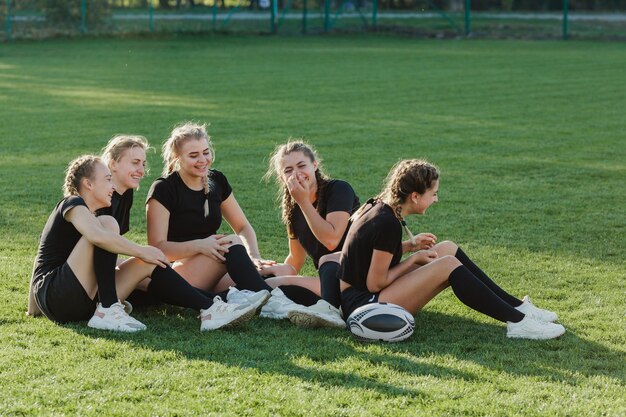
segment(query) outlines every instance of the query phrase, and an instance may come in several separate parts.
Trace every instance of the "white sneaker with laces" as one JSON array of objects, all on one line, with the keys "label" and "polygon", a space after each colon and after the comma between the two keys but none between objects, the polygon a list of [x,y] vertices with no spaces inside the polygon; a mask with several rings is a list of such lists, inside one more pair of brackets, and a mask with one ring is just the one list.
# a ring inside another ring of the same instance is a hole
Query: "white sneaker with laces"
[{"label": "white sneaker with laces", "polygon": [[275,319],[287,319],[289,312],[294,310],[301,306],[295,303],[287,297],[280,288],[276,288],[271,291],[271,296],[260,312],[260,317]]},{"label": "white sneaker with laces", "polygon": [[507,337],[512,338],[518,338],[540,340],[544,340],[556,338],[564,334],[565,333],[565,329],[562,325],[538,320],[530,315],[526,315],[520,322],[515,323],[511,322],[507,322]]},{"label": "white sneaker with laces", "polygon": [[135,332],[147,329],[145,325],[132,317],[125,311],[125,306],[120,302],[116,302],[108,308],[104,308],[101,303],[98,303],[96,310],[93,316],[89,321],[87,325],[92,328],[104,330],[120,331],[125,332]]},{"label": "white sneaker with laces", "polygon": [[288,317],[291,322],[301,327],[306,327],[313,328],[320,327],[345,328],[347,323],[342,319],[340,311],[325,300],[319,300],[315,305],[308,307],[299,305],[298,308],[288,313]]},{"label": "white sneaker with laces", "polygon": [[270,297],[270,292],[266,290],[263,290],[256,292],[248,290],[239,290],[234,287],[230,287],[227,296],[227,302],[230,304],[246,305],[250,305],[254,306],[255,310],[255,314],[259,313],[262,307],[267,301]]},{"label": "white sneaker with laces", "polygon": [[558,318],[557,314],[551,311],[539,308],[533,305],[528,295],[523,298],[521,305],[515,308],[519,311],[526,315],[529,315],[533,317],[538,320],[546,322],[555,322]]},{"label": "white sneaker with laces", "polygon": [[200,310],[201,327],[200,328],[201,331],[212,330],[228,327],[232,327],[240,324],[250,319],[255,316],[256,307],[253,305],[229,304],[224,302],[219,296],[215,296],[213,305],[207,309]]}]

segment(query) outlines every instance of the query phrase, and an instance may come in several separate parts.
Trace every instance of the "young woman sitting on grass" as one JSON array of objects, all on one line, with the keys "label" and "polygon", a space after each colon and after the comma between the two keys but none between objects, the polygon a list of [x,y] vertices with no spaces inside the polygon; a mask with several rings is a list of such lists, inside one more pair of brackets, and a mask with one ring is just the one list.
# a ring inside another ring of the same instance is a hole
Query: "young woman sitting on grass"
[{"label": "young woman sitting on grass", "polygon": [[[152,184],[147,197],[147,212],[148,242],[161,249],[174,264],[173,268],[197,289],[204,291],[222,291],[233,285],[237,287],[229,290],[226,297],[229,303],[250,303],[251,291],[265,293],[268,299],[272,288],[267,285],[259,273],[257,266],[273,264],[261,259],[254,230],[236,200],[226,176],[221,172],[211,168],[215,154],[204,124],[184,123],[174,128],[163,147],[164,175]],[[272,294],[272,298],[288,298],[300,304],[300,298],[308,298],[310,291],[296,286],[283,286],[281,292]],[[236,233],[231,235],[217,234],[223,217]]]},{"label": "young woman sitting on grass", "polygon": [[[156,293],[167,295],[175,304],[200,310],[202,331],[236,324],[253,316],[256,306],[247,307],[228,305],[217,297],[213,300],[195,290],[170,267],[167,259],[160,249],[150,246],[140,246],[120,236],[118,223],[110,216],[95,217],[96,210],[111,206],[111,199],[115,189],[109,169],[98,156],[85,155],[74,160],[68,165],[64,185],[64,197],[57,205],[49,217],[42,233],[33,271],[29,293],[28,314],[35,315],[42,313],[51,320],[61,323],[89,320],[88,326],[99,329],[132,332],[146,329],[145,325],[130,316],[125,310],[125,305],[118,299],[123,299],[148,275],[151,279],[151,286]],[[132,256],[116,268],[117,253]]]},{"label": "young woman sitting on grass", "polygon": [[[507,336],[512,338],[543,339],[556,338],[565,332],[563,325],[551,323],[557,319],[556,313],[536,308],[527,297],[522,301],[509,294],[492,281],[455,243],[448,241],[435,244],[435,236],[428,234],[420,235],[420,240],[413,238],[404,220],[409,215],[424,214],[431,205],[438,201],[439,175],[437,168],[424,160],[405,160],[396,164],[389,174],[386,185],[381,194],[363,205],[355,214],[342,251],[340,269],[342,307],[344,314],[349,315],[358,307],[372,302],[388,302],[396,304],[415,314],[449,285],[458,299],[471,308],[507,324]],[[402,243],[402,232],[403,226],[409,236],[409,241]],[[402,261],[403,253],[421,248]]]},{"label": "young woman sitting on grass", "polygon": [[[266,276],[278,276],[265,281],[271,286],[290,284],[302,286],[322,296],[312,298],[308,303],[312,309],[321,313],[317,323],[309,323],[309,317],[303,315],[298,311],[290,313],[290,306],[271,300],[263,307],[262,316],[280,319],[289,317],[292,322],[302,325],[325,325],[321,318],[328,315],[330,325],[345,326],[339,310],[340,304],[339,282],[336,276],[339,265],[339,252],[343,245],[352,214],[359,206],[359,199],[350,184],[344,181],[328,178],[323,172],[320,159],[313,147],[301,140],[291,140],[286,143],[278,146],[271,157],[266,179],[275,175],[281,198],[282,219],[287,228],[289,253],[283,264],[278,264],[265,267],[260,272]],[[307,277],[297,276],[304,264],[308,255],[319,272],[319,277]]]}]

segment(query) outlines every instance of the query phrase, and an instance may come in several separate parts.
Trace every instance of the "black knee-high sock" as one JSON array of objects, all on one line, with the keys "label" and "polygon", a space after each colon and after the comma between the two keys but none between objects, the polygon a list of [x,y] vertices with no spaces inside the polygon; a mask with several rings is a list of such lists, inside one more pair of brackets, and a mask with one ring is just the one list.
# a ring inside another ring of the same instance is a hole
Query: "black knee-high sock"
[{"label": "black knee-high sock", "polygon": [[458,247],[455,257],[474,275],[490,288],[493,292],[510,305],[514,307],[517,307],[522,304],[522,301],[511,295],[500,287],[494,282],[464,253],[460,247]]},{"label": "black knee-high sock", "polygon": [[295,285],[281,285],[279,287],[288,298],[295,303],[309,307],[317,303],[321,298],[313,292],[306,288]]},{"label": "black knee-high sock", "polygon": [[196,310],[209,308],[213,303],[213,297],[208,293],[203,294],[190,284],[169,266],[165,268],[157,266],[151,274],[151,281],[148,287],[148,293],[160,300],[166,303],[177,306],[196,309]]},{"label": "black knee-high sock", "polygon": [[103,307],[107,308],[118,301],[115,283],[115,271],[117,256],[117,254],[109,252],[98,247],[94,247],[93,258],[93,262],[98,288],[98,297]]},{"label": "black knee-high sock", "polygon": [[499,297],[491,289],[475,276],[471,272],[467,267],[462,265],[453,270],[448,279],[453,291],[459,300],[471,308],[503,322],[519,322],[524,318],[524,314],[517,310]]},{"label": "black knee-high sock", "polygon": [[228,290],[217,293],[203,290],[196,287],[192,287],[202,294],[211,299],[212,299],[216,296],[220,296],[221,299],[226,302],[227,298]]},{"label": "black knee-high sock", "polygon": [[335,307],[338,309],[341,303],[340,294],[340,285],[339,280],[337,277],[337,272],[339,268],[339,263],[330,261],[332,262],[326,262],[319,267],[319,274],[321,290],[321,297]]},{"label": "black knee-high sock", "polygon": [[237,285],[237,288],[250,290],[255,292],[263,290],[271,291],[272,289],[262,278],[243,245],[238,244],[228,247],[229,252],[225,254],[227,271],[232,279]]}]

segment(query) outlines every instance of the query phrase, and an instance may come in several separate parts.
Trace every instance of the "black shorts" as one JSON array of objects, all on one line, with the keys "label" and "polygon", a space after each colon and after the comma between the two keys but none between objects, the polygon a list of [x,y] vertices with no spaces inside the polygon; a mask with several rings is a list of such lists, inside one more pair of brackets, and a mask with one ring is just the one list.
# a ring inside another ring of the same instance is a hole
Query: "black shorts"
[{"label": "black shorts", "polygon": [[354,287],[350,287],[341,292],[341,305],[343,316],[347,319],[354,310],[364,305],[372,303],[378,303],[379,297],[379,293],[370,293],[370,291],[358,289]]},{"label": "black shorts", "polygon": [[96,308],[96,301],[90,298],[70,267],[66,262],[62,265],[49,272],[35,283],[35,298],[38,305],[43,314],[51,320],[61,323],[89,320],[93,315]]}]

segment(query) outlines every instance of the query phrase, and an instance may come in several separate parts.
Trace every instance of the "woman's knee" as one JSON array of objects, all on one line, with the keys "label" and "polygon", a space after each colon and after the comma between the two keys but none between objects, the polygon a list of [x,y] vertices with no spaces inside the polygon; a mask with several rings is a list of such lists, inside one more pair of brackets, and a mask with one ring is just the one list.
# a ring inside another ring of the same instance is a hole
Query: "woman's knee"
[{"label": "woman's knee", "polygon": [[97,218],[101,225],[106,229],[114,232],[118,234],[120,233],[120,230],[119,225],[115,218],[111,216],[107,215],[102,215],[104,216],[98,216]]},{"label": "woman's knee", "polygon": [[228,247],[236,245],[243,245],[243,241],[242,240],[239,236],[235,234],[230,234],[232,235],[228,235],[227,237],[230,242],[230,243],[228,246]]},{"label": "woman's knee", "polygon": [[452,255],[445,255],[438,258],[434,261],[439,268],[445,269],[447,273],[451,272],[455,269],[462,265],[458,259]]},{"label": "woman's knee", "polygon": [[450,241],[444,241],[439,243],[433,248],[436,251],[440,257],[448,255],[453,256],[456,254],[458,247],[454,242]]},{"label": "woman's knee", "polygon": [[339,263],[340,261],[340,257],[341,253],[339,252],[334,252],[336,253],[327,254],[320,257],[319,262],[319,266],[321,266],[325,263],[330,262],[334,262]]}]

